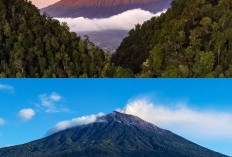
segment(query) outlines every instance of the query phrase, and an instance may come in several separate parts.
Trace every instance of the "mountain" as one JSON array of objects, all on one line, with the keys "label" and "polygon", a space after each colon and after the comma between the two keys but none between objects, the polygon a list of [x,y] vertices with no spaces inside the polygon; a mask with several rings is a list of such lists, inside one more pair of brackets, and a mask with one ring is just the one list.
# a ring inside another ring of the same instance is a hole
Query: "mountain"
[{"label": "mountain", "polygon": [[128,31],[122,30],[103,30],[105,31],[100,31],[82,32],[77,33],[82,37],[87,34],[89,38],[95,45],[100,47],[102,49],[110,52],[110,54],[112,54],[117,51],[116,50],[120,44],[123,38],[124,38],[128,35]]},{"label": "mountain", "polygon": [[39,9],[37,8],[28,1],[22,0],[0,0],[0,78],[5,77],[20,77],[35,78],[42,77],[49,78],[60,77],[58,78],[67,77],[122,77],[125,73],[127,77],[131,77],[131,72],[120,67],[117,68],[112,65],[110,60],[110,56],[100,48],[96,46],[87,38],[83,40],[75,33],[71,32],[66,24],[62,24],[58,21],[44,15],[40,15]]},{"label": "mountain", "polygon": [[138,77],[180,77],[185,78],[198,77],[232,77],[232,28],[232,0],[205,0],[201,1],[191,0],[174,0],[171,5],[171,8],[164,14],[159,17],[155,17],[141,25],[138,25],[129,32],[129,36],[124,39],[117,50],[117,52],[112,56],[112,60],[115,64],[132,69],[134,73],[138,73]]},{"label": "mountain", "polygon": [[45,138],[25,144],[0,149],[0,156],[3,157],[71,157],[103,157],[101,156],[110,157],[152,157],[156,156],[157,157],[228,157],[221,154],[202,147],[191,142],[169,131],[160,128],[137,117],[117,112],[112,113],[98,118],[97,122],[79,126],[59,132]]},{"label": "mountain", "polygon": [[41,9],[41,13],[45,12],[49,15],[53,17],[70,17],[74,18],[75,17],[96,18],[106,18],[115,15],[119,14],[128,10],[139,8],[155,13],[162,11],[170,6],[170,2],[173,0],[62,0],[58,2],[45,8]]}]

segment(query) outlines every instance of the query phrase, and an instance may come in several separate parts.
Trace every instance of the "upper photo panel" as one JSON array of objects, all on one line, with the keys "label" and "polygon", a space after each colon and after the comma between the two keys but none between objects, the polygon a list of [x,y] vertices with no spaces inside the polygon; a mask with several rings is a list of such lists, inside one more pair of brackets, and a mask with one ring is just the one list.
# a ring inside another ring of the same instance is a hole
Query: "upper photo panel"
[{"label": "upper photo panel", "polygon": [[5,78],[123,78],[228,78],[232,77],[232,0],[30,0],[0,0],[0,77]]}]

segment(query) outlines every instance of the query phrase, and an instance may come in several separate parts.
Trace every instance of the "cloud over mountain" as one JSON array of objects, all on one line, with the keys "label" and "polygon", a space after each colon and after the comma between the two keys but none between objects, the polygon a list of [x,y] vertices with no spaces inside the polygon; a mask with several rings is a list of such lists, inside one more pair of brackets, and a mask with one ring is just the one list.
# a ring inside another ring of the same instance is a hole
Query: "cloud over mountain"
[{"label": "cloud over mountain", "polygon": [[81,125],[84,125],[96,122],[98,119],[98,117],[100,117],[104,115],[103,113],[99,113],[96,115],[93,114],[93,115],[78,117],[79,118],[74,118],[71,120],[62,121],[57,124],[49,130],[48,131],[46,134],[46,135],[50,135],[60,131],[68,129],[74,127]]},{"label": "cloud over mountain", "polygon": [[[218,139],[216,138],[232,139],[232,122],[231,124],[232,118],[232,114],[227,112],[217,111],[202,110],[198,110],[187,107],[187,105],[181,105],[177,104],[171,107],[167,105],[169,104],[164,105],[156,104],[150,101],[146,98],[139,99],[135,99],[127,103],[124,108],[116,110],[122,113],[129,114],[137,116],[146,121],[156,125],[160,127],[165,128],[179,134],[188,137],[195,138],[199,138]],[[57,132],[78,126],[92,123],[96,122],[99,118],[105,114],[99,113],[100,114],[74,118],[71,120],[62,121],[58,123],[53,127],[49,130],[48,130],[46,135],[50,135]]]},{"label": "cloud over mountain", "polygon": [[108,18],[98,19],[90,19],[81,17],[75,18],[55,18],[61,22],[66,22],[70,28],[71,31],[78,32],[86,32],[95,31],[114,30],[128,30],[128,31],[133,28],[137,24],[141,24],[146,21],[150,19],[154,16],[158,16],[162,13],[166,11],[166,10],[159,12],[155,14],[151,13],[151,12],[140,9],[133,9],[114,16]]},{"label": "cloud over mountain", "polygon": [[162,105],[157,105],[144,99],[137,99],[128,103],[124,109],[119,111],[123,113],[135,115],[145,120],[154,124],[174,131],[181,134],[186,134],[197,137],[202,137],[217,138],[219,137],[222,138],[232,138],[232,122],[231,124],[232,118],[232,114],[224,112],[202,111],[194,110],[189,108],[185,106],[180,106],[172,108]]}]

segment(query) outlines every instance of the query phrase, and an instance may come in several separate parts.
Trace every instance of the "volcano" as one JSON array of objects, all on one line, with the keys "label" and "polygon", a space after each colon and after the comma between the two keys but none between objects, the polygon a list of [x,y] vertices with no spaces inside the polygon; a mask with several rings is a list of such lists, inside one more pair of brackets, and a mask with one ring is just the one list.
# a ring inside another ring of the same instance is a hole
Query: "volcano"
[{"label": "volcano", "polygon": [[114,112],[98,118],[96,122],[84,125],[77,126],[54,134],[39,140],[31,142],[26,144],[0,149],[0,156],[3,157],[103,157],[101,156],[108,157],[228,157],[224,155],[210,150],[193,143],[167,130],[162,129],[135,116],[125,114],[117,112]]},{"label": "volcano", "polygon": [[138,8],[155,13],[162,11],[170,7],[170,4],[172,0],[62,0],[58,2],[45,8],[41,9],[41,13],[45,12],[49,15],[53,17],[57,17],[61,18],[68,17],[75,18],[75,17],[96,18],[105,18],[113,16],[132,9],[136,9]]}]

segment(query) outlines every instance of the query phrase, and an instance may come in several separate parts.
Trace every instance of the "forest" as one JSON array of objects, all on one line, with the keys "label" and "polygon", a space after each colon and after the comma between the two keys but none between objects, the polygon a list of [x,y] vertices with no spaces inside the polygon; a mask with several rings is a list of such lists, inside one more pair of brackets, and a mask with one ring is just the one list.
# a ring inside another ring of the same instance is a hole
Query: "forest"
[{"label": "forest", "polygon": [[22,78],[63,78],[67,77],[72,78],[76,77],[80,78],[111,77],[133,77],[134,75],[130,69],[125,69],[121,67],[116,67],[111,63],[111,59],[108,53],[97,47],[93,43],[89,41],[88,36],[83,40],[74,33],[70,32],[67,24],[58,21],[46,15],[47,14],[40,15],[39,9],[26,0],[0,0],[0,77],[15,78],[13,77]]},{"label": "forest", "polygon": [[130,31],[128,36],[122,42],[115,53],[111,56],[100,48],[96,46],[86,36],[83,40],[75,33],[69,31],[67,24],[61,23],[45,14],[41,15],[39,9],[26,0],[0,0],[0,77],[7,78],[21,77],[22,78],[94,78],[119,78],[124,77],[129,78],[133,77],[144,78],[189,78],[193,77],[200,78],[217,78],[232,77],[232,0],[173,0],[171,7],[167,12],[158,17],[154,17],[148,21],[141,25],[137,25]]},{"label": "forest", "polygon": [[125,38],[119,47],[116,53],[112,56],[112,60],[115,65],[131,69],[136,75],[136,77],[148,78],[152,77],[173,78],[205,77],[209,78],[218,77],[216,78],[232,77],[232,0],[174,0],[171,5],[172,7],[164,14],[159,17],[155,17],[141,25],[137,25],[134,29],[129,32],[129,36]]}]

